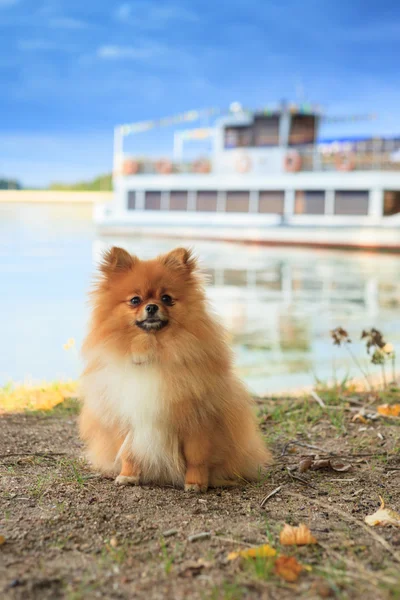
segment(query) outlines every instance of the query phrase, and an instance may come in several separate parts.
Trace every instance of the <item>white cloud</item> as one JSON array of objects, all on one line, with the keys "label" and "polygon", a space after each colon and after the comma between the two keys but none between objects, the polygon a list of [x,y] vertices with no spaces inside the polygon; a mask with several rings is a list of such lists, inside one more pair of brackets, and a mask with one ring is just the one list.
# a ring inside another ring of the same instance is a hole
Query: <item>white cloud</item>
[{"label": "white cloud", "polygon": [[162,55],[164,51],[164,47],[158,44],[149,44],[151,45],[133,46],[104,45],[98,48],[97,52],[97,56],[102,59],[111,60],[124,60],[147,61]]},{"label": "white cloud", "polygon": [[132,8],[131,4],[127,3],[124,3],[118,7],[115,13],[115,16],[118,20],[123,21],[129,20],[132,14]]},{"label": "white cloud", "polygon": [[199,21],[199,16],[193,11],[185,7],[175,3],[164,2],[162,6],[142,0],[137,0],[133,2],[125,2],[118,7],[114,14],[115,17],[118,21],[132,25],[136,25],[138,28],[153,29],[163,28],[171,22],[194,22]]},{"label": "white cloud", "polygon": [[81,20],[69,17],[63,16],[65,17],[61,17],[53,18],[49,20],[49,26],[53,28],[62,29],[82,29],[87,28],[88,24]]}]

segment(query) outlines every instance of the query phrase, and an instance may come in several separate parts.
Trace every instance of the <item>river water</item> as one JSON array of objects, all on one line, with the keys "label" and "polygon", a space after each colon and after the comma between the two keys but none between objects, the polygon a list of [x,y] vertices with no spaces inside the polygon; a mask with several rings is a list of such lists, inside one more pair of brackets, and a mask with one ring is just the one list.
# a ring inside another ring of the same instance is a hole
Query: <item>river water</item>
[{"label": "river water", "polygon": [[[346,328],[354,341],[354,351],[367,365],[367,356],[359,339],[362,328],[378,327],[393,344],[400,346],[400,258],[396,255],[316,250],[274,248],[227,243],[141,238],[101,238],[97,236],[91,217],[92,207],[88,205],[30,204],[0,204],[0,386],[10,381],[23,382],[76,378],[80,371],[79,347],[84,336],[88,315],[86,295],[99,253],[110,244],[116,243],[143,257],[150,257],[184,243],[194,248],[209,276],[208,296],[230,332],[238,371],[254,393],[270,393],[312,385],[316,379],[327,380],[333,376],[358,375],[344,350],[333,347],[329,331],[339,325]],[[76,341],[75,346],[66,351],[63,346],[70,337]]]}]

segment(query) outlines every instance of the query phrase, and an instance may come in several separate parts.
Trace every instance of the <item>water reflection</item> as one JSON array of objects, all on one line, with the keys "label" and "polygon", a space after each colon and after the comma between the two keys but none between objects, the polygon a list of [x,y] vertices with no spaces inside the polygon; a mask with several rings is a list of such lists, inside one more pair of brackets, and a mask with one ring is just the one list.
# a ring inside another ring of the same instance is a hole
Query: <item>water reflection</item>
[{"label": "water reflection", "polygon": [[[192,245],[209,277],[208,296],[229,330],[239,371],[253,390],[260,393],[310,385],[315,374],[321,378],[332,376],[334,350],[328,331],[338,325],[346,326],[354,340],[363,327],[377,326],[382,329],[388,340],[400,347],[399,301],[400,297],[400,262],[398,256],[250,246],[213,242],[192,241]],[[79,346],[84,335],[88,314],[86,297],[97,258],[102,249],[114,243],[125,247],[142,257],[151,257],[180,245],[190,245],[187,240],[152,239],[147,237],[103,239],[97,237],[92,223],[90,206],[0,204],[0,372],[0,385],[11,379],[18,381],[77,377],[81,367],[78,352],[64,352],[63,344],[73,336]],[[347,358],[338,354],[334,361],[339,374],[344,374],[348,366]],[[361,345],[355,351],[363,352]]]},{"label": "water reflection", "polygon": [[[328,331],[340,323],[350,329],[357,338],[363,327],[380,326],[393,343],[400,340],[400,328],[396,318],[400,299],[400,265],[397,256],[293,249],[252,247],[212,242],[196,242],[196,249],[201,258],[208,282],[208,297],[229,330],[236,353],[239,370],[257,393],[311,384],[314,375],[325,379],[333,375],[332,358],[336,358],[334,368],[343,374],[347,366],[347,357],[335,356]],[[95,261],[108,243],[118,243],[143,256],[151,256],[160,251],[166,251],[177,243],[173,241],[116,239],[96,240],[93,249]],[[362,352],[361,344],[355,347],[356,352]]]}]

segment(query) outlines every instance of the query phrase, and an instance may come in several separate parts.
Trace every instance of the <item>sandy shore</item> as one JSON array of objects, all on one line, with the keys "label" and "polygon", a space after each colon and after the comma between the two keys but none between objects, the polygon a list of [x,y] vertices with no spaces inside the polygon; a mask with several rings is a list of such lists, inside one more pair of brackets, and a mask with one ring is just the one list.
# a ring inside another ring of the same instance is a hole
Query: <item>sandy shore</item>
[{"label": "sandy shore", "polygon": [[91,203],[111,201],[113,193],[111,192],[72,191],[34,190],[0,190],[0,203],[87,203]]}]

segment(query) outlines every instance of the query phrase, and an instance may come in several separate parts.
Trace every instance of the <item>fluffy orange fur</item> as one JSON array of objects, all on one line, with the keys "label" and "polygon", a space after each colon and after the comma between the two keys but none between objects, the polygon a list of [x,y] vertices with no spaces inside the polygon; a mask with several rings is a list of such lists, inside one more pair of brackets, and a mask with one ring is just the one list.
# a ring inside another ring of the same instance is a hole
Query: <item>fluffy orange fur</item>
[{"label": "fluffy orange fur", "polygon": [[205,491],[210,487],[229,485],[257,479],[262,468],[270,462],[270,455],[264,445],[257,427],[251,396],[233,372],[231,354],[225,340],[225,332],[207,306],[202,280],[195,260],[190,251],[180,248],[152,260],[143,261],[119,248],[114,247],[104,255],[99,277],[92,295],[93,308],[90,329],[83,348],[86,367],[82,377],[84,404],[80,419],[80,432],[93,465],[107,473],[117,475],[116,484],[154,483],[184,486],[186,490]]}]

